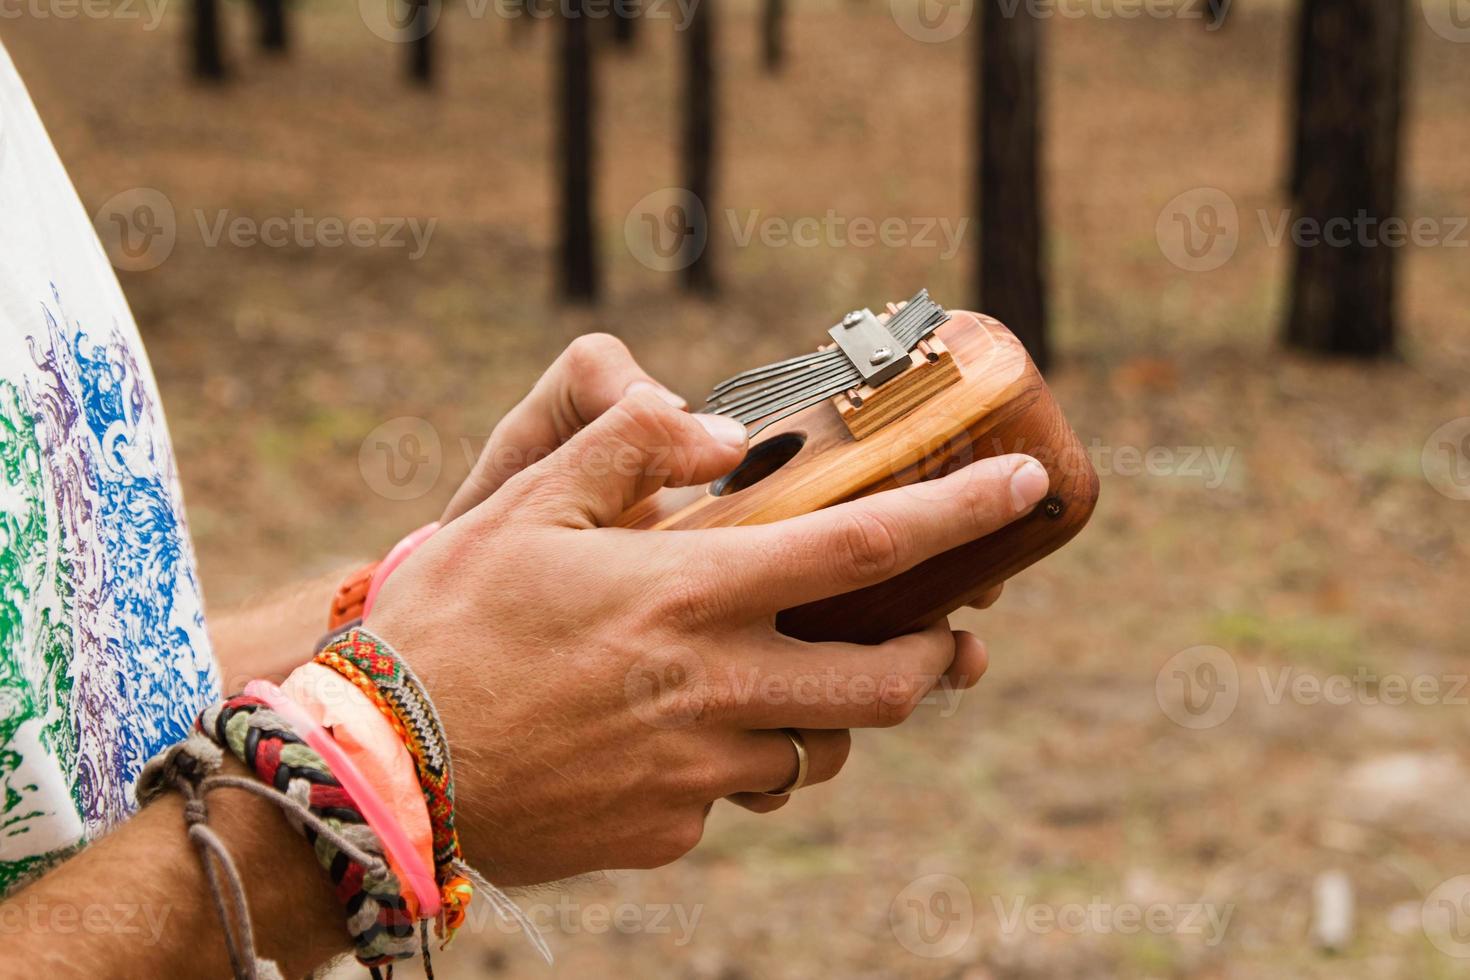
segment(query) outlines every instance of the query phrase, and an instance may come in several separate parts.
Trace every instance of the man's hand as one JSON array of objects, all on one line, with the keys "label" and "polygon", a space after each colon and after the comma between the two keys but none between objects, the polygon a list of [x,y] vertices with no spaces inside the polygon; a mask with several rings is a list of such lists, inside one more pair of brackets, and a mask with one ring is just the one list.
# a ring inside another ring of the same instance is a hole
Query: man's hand
[{"label": "man's hand", "polygon": [[499,884],[534,884],[596,869],[648,867],[670,862],[695,846],[714,800],[778,789],[795,775],[795,752],[780,728],[800,729],[810,750],[810,783],[834,777],[848,756],[848,728],[896,725],[939,682],[969,687],[984,670],[985,650],[974,637],[940,626],[873,646],[800,642],[776,632],[773,618],[779,610],[885,580],[940,552],[995,530],[1032,508],[1046,490],[1045,474],[1034,460],[1014,455],[985,460],[924,486],[921,494],[904,487],[771,525],[691,531],[648,532],[608,527],[625,509],[663,486],[703,483],[733,468],[746,448],[743,426],[716,417],[685,414],[650,392],[636,392],[603,413],[547,458],[511,476],[416,552],[385,586],[367,624],[399,649],[436,699],[455,753],[459,813],[467,856]]},{"label": "man's hand", "polygon": [[685,408],[686,401],[654,380],[637,363],[622,341],[604,332],[577,337],[538,380],[532,391],[499,421],[473,469],[449,503],[440,520],[446,524],[465,513],[490,496],[511,476],[546,456],[627,395],[641,390],[653,394],[675,408]]}]

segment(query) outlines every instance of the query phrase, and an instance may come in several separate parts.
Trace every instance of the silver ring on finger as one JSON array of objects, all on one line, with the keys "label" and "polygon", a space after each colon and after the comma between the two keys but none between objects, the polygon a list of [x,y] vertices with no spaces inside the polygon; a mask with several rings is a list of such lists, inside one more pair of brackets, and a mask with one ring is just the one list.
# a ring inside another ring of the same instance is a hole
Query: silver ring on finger
[{"label": "silver ring on finger", "polygon": [[787,728],[780,731],[790,739],[795,750],[797,759],[797,769],[794,778],[787,784],[777,790],[765,792],[761,795],[772,797],[787,797],[803,786],[807,779],[809,768],[809,755],[805,742],[798,730],[791,728]]}]

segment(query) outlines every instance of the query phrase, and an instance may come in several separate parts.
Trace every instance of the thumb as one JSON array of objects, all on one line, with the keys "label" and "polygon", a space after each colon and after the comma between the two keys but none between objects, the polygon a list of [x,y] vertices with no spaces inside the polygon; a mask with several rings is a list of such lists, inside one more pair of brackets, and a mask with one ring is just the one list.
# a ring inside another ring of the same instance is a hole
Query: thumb
[{"label": "thumb", "polygon": [[634,391],[581,430],[554,453],[505,484],[520,507],[533,506],[558,523],[579,527],[609,526],[627,509],[663,486],[687,486],[712,480],[735,467],[743,457],[748,440],[744,425],[723,416],[683,413],[649,391]]}]

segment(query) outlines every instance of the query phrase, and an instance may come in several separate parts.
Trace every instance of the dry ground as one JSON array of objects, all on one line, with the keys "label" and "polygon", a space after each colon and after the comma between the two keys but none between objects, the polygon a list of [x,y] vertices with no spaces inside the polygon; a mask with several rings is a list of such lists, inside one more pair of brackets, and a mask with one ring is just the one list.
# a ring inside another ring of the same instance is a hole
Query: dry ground
[{"label": "dry ground", "polygon": [[[848,771],[770,818],[719,808],[702,847],[677,867],[572,889],[574,929],[549,918],[560,976],[791,977],[1454,977],[1470,968],[1426,939],[1420,906],[1440,881],[1470,871],[1470,820],[1465,807],[1467,706],[1454,680],[1470,670],[1465,641],[1470,504],[1439,495],[1421,473],[1421,448],[1438,425],[1470,414],[1470,251],[1438,246],[1403,251],[1403,362],[1369,369],[1285,358],[1274,347],[1291,255],[1268,241],[1256,212],[1280,209],[1289,22],[1283,2],[1243,4],[1218,35],[1189,20],[1056,19],[1047,24],[1048,178],[1058,395],[1081,433],[1104,451],[1168,448],[1174,465],[1151,475],[1105,466],[1102,502],[1090,529],[1062,554],[1016,579],[993,612],[966,617],[992,644],[992,674],[952,715],[933,707],[898,732],[859,735]],[[972,241],[948,261],[932,248],[738,246],[725,230],[716,239],[725,291],[712,305],[680,299],[673,277],[642,267],[624,245],[623,218],[643,195],[676,182],[674,38],[666,23],[647,30],[638,54],[601,64],[601,237],[609,297],[595,313],[567,311],[550,302],[549,30],[529,30],[517,45],[505,22],[447,13],[442,91],[429,97],[401,85],[397,50],[366,32],[348,2],[300,7],[291,61],[271,64],[248,51],[244,5],[227,4],[237,80],[216,92],[183,80],[181,6],[153,33],[133,21],[7,19],[3,32],[90,210],[135,186],[161,189],[178,215],[179,243],[159,269],[122,275],[165,394],[210,599],[218,607],[283,579],[376,551],[438,511],[488,428],[571,336],[597,327],[622,335],[653,370],[693,397],[727,371],[805,347],[835,311],[930,286],[943,302],[967,304]],[[916,44],[896,28],[885,3],[792,4],[790,70],[776,79],[758,73],[752,3],[722,4],[721,207],[776,216],[963,217],[967,212],[967,43]],[[1415,5],[1405,215],[1441,217],[1470,214],[1469,48],[1431,34]],[[428,253],[410,262],[402,250],[205,246],[195,215],[290,216],[298,207],[311,216],[437,218]],[[1241,213],[1239,251],[1215,272],[1186,273],[1162,255],[1154,226],[1167,201],[1201,185],[1226,191]],[[358,469],[358,449],[373,427],[396,416],[422,416],[441,437],[442,474],[423,496],[395,502],[371,491],[381,475]],[[1238,673],[1238,707],[1216,727],[1180,727],[1172,656],[1201,644],[1222,647]],[[1356,898],[1355,937],[1339,955],[1316,952],[1310,937],[1313,882],[1330,870],[1344,872]],[[437,959],[440,975],[545,975],[520,942],[492,931]],[[1155,928],[1007,926],[1018,903],[1066,914],[1070,902],[1174,917]],[[1375,679],[1396,673],[1441,684],[1427,705],[1374,705]],[[1282,677],[1352,681],[1347,705],[1274,695]],[[634,902],[650,929],[596,934],[599,912]],[[1231,915],[1221,940],[1181,919],[1194,902]],[[937,901],[905,887],[931,873],[953,876]],[[689,942],[674,916],[651,928],[660,904],[700,917]],[[1229,464],[1203,476],[1183,464],[1198,448]],[[931,926],[929,947],[913,942],[912,923]]]}]

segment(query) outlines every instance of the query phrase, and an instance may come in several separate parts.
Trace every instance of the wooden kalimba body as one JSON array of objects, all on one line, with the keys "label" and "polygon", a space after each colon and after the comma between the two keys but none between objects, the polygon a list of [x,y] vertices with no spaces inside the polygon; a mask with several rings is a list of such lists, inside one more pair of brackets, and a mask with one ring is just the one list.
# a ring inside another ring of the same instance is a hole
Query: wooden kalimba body
[{"label": "wooden kalimba body", "polygon": [[737,469],[706,487],[666,489],[630,509],[618,523],[626,527],[679,529],[772,522],[894,487],[922,482],[984,457],[1024,452],[1038,459],[1051,475],[1049,493],[1031,514],[986,537],[960,545],[878,585],[784,611],[777,619],[781,630],[800,639],[875,642],[922,627],[955,610],[1060,547],[1078,533],[1093,511],[1099,483],[1086,452],[1020,342],[998,321],[976,313],[942,310],[922,291],[907,303],[889,306],[887,316],[854,310],[828,332],[834,342],[813,353],[745,372],[716,387],[705,410],[737,418],[753,428],[751,449]]}]

